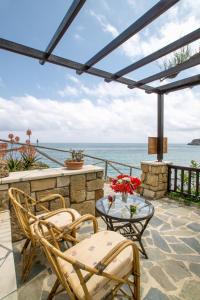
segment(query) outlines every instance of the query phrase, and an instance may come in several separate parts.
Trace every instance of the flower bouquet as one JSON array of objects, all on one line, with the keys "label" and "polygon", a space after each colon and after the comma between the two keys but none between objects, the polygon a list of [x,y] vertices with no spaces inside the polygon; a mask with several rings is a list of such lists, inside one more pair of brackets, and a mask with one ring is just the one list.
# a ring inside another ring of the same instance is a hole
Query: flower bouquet
[{"label": "flower bouquet", "polygon": [[141,181],[139,178],[123,174],[122,175],[118,175],[116,178],[112,178],[111,181],[111,188],[117,193],[121,193],[122,195],[122,200],[125,201],[127,200],[128,194],[134,194],[134,191],[140,186],[141,182]]}]

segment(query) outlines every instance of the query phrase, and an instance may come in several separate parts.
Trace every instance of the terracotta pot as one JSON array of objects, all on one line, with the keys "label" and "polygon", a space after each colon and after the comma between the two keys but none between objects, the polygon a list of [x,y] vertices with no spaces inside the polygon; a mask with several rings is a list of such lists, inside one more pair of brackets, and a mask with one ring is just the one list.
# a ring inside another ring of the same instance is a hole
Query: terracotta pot
[{"label": "terracotta pot", "polygon": [[82,169],[84,162],[84,160],[79,161],[75,161],[65,160],[65,161],[64,163],[66,168],[70,170],[77,170]]}]

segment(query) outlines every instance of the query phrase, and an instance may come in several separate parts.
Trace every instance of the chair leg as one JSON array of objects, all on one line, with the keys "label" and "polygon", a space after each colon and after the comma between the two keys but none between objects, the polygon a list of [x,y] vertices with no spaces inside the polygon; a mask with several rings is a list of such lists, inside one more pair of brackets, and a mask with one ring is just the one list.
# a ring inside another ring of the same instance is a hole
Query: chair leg
[{"label": "chair leg", "polygon": [[[134,286],[133,291],[131,290],[134,296],[134,298],[132,299],[139,300],[140,300],[140,277],[133,272],[132,274],[134,279]],[[137,271],[136,274],[138,273]]]},{"label": "chair leg", "polygon": [[31,267],[32,267],[35,256],[35,246],[31,245],[29,250],[27,254],[27,251],[23,251],[23,264],[21,280],[23,282],[25,282],[27,278],[30,273]]},{"label": "chair leg", "polygon": [[57,278],[52,289],[47,299],[48,300],[52,300],[55,295],[58,288],[60,284],[58,279]]},{"label": "chair leg", "polygon": [[27,238],[22,249],[20,253],[22,256],[23,253],[27,248],[30,242],[29,238],[28,240]]}]

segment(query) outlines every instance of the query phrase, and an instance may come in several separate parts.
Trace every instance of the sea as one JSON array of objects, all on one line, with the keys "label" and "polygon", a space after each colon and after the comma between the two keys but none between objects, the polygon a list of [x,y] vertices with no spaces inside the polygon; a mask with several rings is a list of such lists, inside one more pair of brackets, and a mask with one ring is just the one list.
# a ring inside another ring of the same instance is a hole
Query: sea
[{"label": "sea", "polygon": [[[84,150],[84,154],[113,161],[130,164],[137,167],[140,167],[140,161],[152,160],[152,161],[156,160],[156,155],[148,155],[148,145],[144,143],[40,143],[37,145],[42,146],[66,150]],[[200,163],[200,146],[194,146],[183,144],[168,144],[168,153],[164,154],[164,160],[172,163],[175,165],[190,166],[191,160],[194,160]],[[57,152],[59,151],[40,149],[44,152],[50,156],[61,162],[62,162],[71,156],[69,153]],[[104,167],[106,164],[96,159],[85,158],[85,164],[95,164]],[[42,161],[46,163],[51,167],[60,167],[56,163],[51,161],[40,155]],[[108,169],[108,176],[114,176],[119,173],[118,171],[109,166]],[[129,173],[129,169],[123,166],[119,166],[113,165],[123,173]],[[140,174],[140,170],[133,170],[133,175],[137,176]]]}]

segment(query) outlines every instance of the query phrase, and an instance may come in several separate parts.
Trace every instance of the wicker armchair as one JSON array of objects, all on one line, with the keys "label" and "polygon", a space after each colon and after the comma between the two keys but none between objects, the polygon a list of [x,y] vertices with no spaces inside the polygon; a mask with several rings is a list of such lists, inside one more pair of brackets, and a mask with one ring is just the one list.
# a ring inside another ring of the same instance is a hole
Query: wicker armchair
[{"label": "wicker armchair", "polygon": [[[53,194],[43,198],[41,200],[37,201],[22,191],[18,189],[14,188],[10,188],[8,192],[11,202],[13,206],[20,226],[26,238],[24,245],[21,252],[22,257],[23,261],[22,266],[22,274],[21,279],[23,283],[26,280],[30,272],[34,259],[36,255],[36,249],[39,245],[33,229],[33,226],[36,221],[40,219],[47,220],[53,224],[54,224],[60,229],[65,229],[65,234],[58,240],[64,240],[69,241],[73,244],[79,242],[76,238],[76,231],[70,229],[70,225],[77,220],[93,220],[94,217],[91,215],[84,215],[84,219],[76,210],[69,208],[65,208],[65,200],[61,195],[57,194]],[[59,199],[61,203],[61,208],[53,211],[46,207],[44,203],[49,203],[55,199]],[[37,214],[37,209],[44,212],[38,215]],[[48,233],[47,236],[48,239]]]},{"label": "wicker armchair", "polygon": [[[61,250],[57,241],[57,236],[63,233],[54,225],[44,220],[40,220],[34,224],[34,230],[39,242],[40,242],[53,271],[56,274],[57,278],[48,298],[50,300],[56,295],[65,290],[71,300],[89,300],[112,299],[120,293],[121,298],[140,300],[140,279],[139,256],[138,248],[133,241],[128,240],[118,233],[111,231],[101,231],[93,234],[89,237],[79,242],[79,243],[64,251]],[[75,221],[71,228],[75,228],[79,225],[79,221]],[[126,285],[131,289],[129,295],[123,286]],[[47,230],[52,239],[47,240],[45,233]],[[95,227],[93,232],[96,232]]]}]

